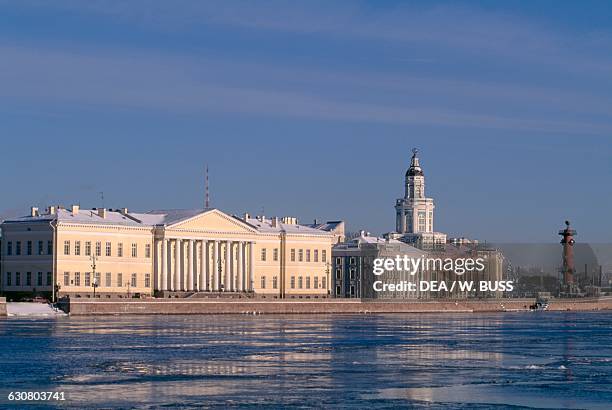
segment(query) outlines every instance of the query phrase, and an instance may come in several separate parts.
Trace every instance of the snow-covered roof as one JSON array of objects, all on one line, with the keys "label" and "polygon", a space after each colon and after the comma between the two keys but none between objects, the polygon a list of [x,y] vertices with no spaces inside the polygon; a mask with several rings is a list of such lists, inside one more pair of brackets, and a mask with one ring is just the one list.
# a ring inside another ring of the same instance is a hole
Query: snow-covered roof
[{"label": "snow-covered roof", "polygon": [[342,221],[329,221],[324,223],[310,224],[304,225],[315,229],[316,229],[330,232],[334,230],[344,222]]},{"label": "snow-covered roof", "polygon": [[36,216],[25,216],[6,220],[5,223],[34,222],[51,221],[56,220],[60,222],[88,223],[93,224],[104,224],[117,225],[138,226],[143,224],[131,214],[127,215],[115,210],[106,210],[106,215],[103,219],[99,214],[97,209],[81,209],[77,212],[73,214],[71,210],[61,208],[56,210],[56,214],[43,214]]},{"label": "snow-covered roof", "polygon": [[327,231],[316,229],[306,225],[282,223],[279,218],[275,223],[270,217],[263,220],[255,218],[247,218],[246,222],[250,225],[256,228],[259,232],[266,233],[278,233],[282,232],[296,234],[304,234],[326,236],[331,235]]}]

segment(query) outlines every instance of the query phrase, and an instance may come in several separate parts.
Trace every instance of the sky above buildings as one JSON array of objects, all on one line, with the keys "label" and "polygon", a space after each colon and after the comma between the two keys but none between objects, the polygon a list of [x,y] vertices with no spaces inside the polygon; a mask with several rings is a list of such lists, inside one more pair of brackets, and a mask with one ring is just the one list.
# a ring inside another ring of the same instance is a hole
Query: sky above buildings
[{"label": "sky above buildings", "polygon": [[53,1],[0,1],[0,217],[26,214],[31,205],[43,207],[53,203],[140,210],[203,207],[204,165],[209,164],[212,205],[227,212],[298,216],[303,223],[318,219],[345,219],[351,230],[366,229],[377,234],[395,229],[394,200],[403,195],[403,181],[412,148],[418,146],[426,178],[426,195],[436,198],[436,231],[490,241],[555,241],[565,219],[571,219],[582,241],[611,242],[612,221],[612,2],[523,2],[357,2]]}]

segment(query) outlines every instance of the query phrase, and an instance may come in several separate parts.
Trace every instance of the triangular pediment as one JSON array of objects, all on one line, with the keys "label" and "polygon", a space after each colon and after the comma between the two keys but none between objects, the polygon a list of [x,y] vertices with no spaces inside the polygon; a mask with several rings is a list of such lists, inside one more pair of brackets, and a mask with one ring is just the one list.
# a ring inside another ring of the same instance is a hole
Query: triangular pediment
[{"label": "triangular pediment", "polygon": [[238,219],[223,212],[216,209],[211,209],[181,221],[168,225],[167,228],[173,229],[205,231],[213,232],[236,233],[253,233],[257,231],[254,228]]}]

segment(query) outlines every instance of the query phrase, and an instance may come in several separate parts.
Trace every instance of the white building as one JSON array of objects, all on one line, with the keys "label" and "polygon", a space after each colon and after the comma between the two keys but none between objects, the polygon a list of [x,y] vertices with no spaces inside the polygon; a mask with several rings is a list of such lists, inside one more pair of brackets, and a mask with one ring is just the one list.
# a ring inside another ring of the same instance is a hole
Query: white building
[{"label": "white building", "polygon": [[386,235],[393,239],[398,239],[422,249],[429,249],[441,246],[446,243],[446,234],[434,231],[434,212],[435,206],[433,198],[427,198],[425,194],[425,177],[417,156],[418,150],[414,148],[410,166],[405,175],[405,190],[404,197],[396,200],[395,211],[396,209],[396,231]]}]

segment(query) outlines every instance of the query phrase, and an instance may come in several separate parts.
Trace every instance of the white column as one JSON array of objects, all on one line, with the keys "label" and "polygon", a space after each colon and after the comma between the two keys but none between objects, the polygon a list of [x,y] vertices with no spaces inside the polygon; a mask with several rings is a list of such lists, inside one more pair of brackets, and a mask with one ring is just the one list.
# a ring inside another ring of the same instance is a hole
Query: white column
[{"label": "white column", "polygon": [[172,245],[173,239],[169,239],[167,245],[167,251],[168,251],[166,255],[168,260],[168,275],[169,277],[168,288],[171,292],[172,291],[174,290],[174,286],[175,280],[174,282],[175,270],[175,264],[173,264],[173,258]]},{"label": "white column", "polygon": [[189,264],[188,268],[187,289],[187,290],[192,291],[195,289],[194,282],[194,264],[195,266],[194,257],[194,240],[189,240],[188,257]]},{"label": "white column", "polygon": [[166,245],[167,241],[165,238],[161,240],[161,277],[160,290],[164,291],[168,288],[167,265],[167,247]]},{"label": "white column", "polygon": [[178,291],[182,290],[181,273],[181,241],[178,237],[175,240],[175,257],[174,282],[174,291]]},{"label": "white column", "polygon": [[200,252],[200,268],[198,286],[198,291],[206,291],[207,275],[208,264],[207,255],[207,241],[205,240],[200,241],[201,245]]},{"label": "white column", "polygon": [[241,292],[245,291],[244,290],[244,280],[243,257],[243,242],[238,242],[237,245],[238,249],[238,253],[237,258],[238,256],[237,265],[237,290]]},{"label": "white column", "polygon": [[218,266],[219,264],[218,260],[219,254],[219,242],[214,240],[213,245],[213,251],[212,278],[211,276],[212,282],[212,291],[219,291],[220,277]]},{"label": "white column", "polygon": [[250,291],[254,291],[254,259],[255,261],[254,254],[254,249],[253,242],[249,242],[249,246],[248,244],[249,250],[249,260],[248,273],[247,290]]},{"label": "white column", "polygon": [[225,245],[225,269],[224,290],[227,291],[231,291],[231,242],[226,240]]}]

